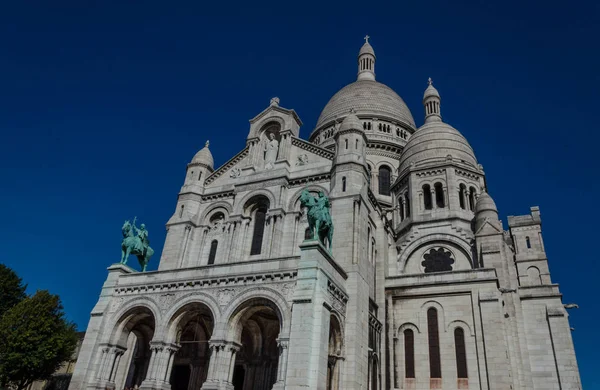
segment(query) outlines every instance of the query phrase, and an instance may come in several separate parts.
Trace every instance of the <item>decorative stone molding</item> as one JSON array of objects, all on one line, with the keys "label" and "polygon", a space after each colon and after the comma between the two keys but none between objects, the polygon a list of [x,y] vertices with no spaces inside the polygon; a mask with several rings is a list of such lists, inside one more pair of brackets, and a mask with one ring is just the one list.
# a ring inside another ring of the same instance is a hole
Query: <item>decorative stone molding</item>
[{"label": "decorative stone molding", "polygon": [[344,291],[331,280],[328,279],[327,284],[328,293],[331,300],[332,305],[333,309],[341,315],[345,317],[346,307],[349,297]]},{"label": "decorative stone molding", "polygon": [[288,180],[285,178],[279,178],[272,180],[268,180],[247,184],[241,184],[236,186],[236,192],[241,192],[252,191],[258,189],[270,187],[280,186],[284,186],[288,184]]},{"label": "decorative stone molding", "polygon": [[296,137],[292,137],[292,145],[309,152],[327,159],[333,160],[335,154],[331,151]]},{"label": "decorative stone molding", "polygon": [[416,176],[419,177],[425,177],[439,175],[443,175],[446,171],[447,170],[443,168],[441,169],[432,169],[419,172],[416,173]]},{"label": "decorative stone molding", "polygon": [[473,180],[478,181],[480,177],[480,175],[472,173],[471,172],[459,169],[455,169],[455,174],[458,176],[466,177]]},{"label": "decorative stone molding", "polygon": [[219,193],[208,194],[202,195],[201,198],[203,202],[216,200],[226,198],[233,198],[235,194],[233,190],[226,190],[228,191],[217,192]]},{"label": "decorative stone molding", "polygon": [[303,186],[309,183],[326,183],[330,182],[331,178],[330,172],[325,174],[322,174],[294,179],[289,179],[288,187],[292,187]]},{"label": "decorative stone molding", "polygon": [[249,148],[247,147],[240,152],[228,161],[209,176],[205,179],[205,185],[208,185],[221,176],[227,171],[241,161],[247,156],[249,152]]}]

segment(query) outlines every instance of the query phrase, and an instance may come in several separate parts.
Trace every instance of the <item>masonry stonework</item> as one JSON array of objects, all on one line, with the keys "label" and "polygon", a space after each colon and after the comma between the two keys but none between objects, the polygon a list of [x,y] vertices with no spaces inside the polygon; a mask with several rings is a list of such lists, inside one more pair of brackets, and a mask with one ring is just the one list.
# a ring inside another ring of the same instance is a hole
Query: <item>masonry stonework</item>
[{"label": "masonry stonework", "polygon": [[[93,311],[69,389],[76,390],[139,388],[147,390],[393,389],[581,389],[580,378],[567,314],[558,285],[553,283],[542,237],[540,209],[532,206],[530,215],[508,217],[508,230],[504,230],[495,204],[486,188],[486,176],[471,147],[459,131],[442,121],[440,95],[430,81],[424,95],[425,123],[418,128],[408,107],[393,90],[375,79],[375,52],[367,40],[358,54],[358,79],[336,93],[326,105],[307,141],[300,137],[301,120],[294,110],[282,108],[277,97],[251,121],[245,148],[216,170],[208,141],[187,166],[175,210],[167,225],[168,232],[158,270],[140,273],[124,265],[112,265]],[[311,237],[299,194],[306,188],[313,196],[322,193],[330,198],[334,230],[331,250]]]}]

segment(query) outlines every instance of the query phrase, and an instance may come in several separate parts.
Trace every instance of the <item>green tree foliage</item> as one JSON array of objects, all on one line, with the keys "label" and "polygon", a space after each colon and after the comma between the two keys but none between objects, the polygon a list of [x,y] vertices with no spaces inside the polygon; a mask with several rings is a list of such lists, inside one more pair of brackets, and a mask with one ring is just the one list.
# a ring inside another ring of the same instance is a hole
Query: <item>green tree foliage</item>
[{"label": "green tree foliage", "polygon": [[23,300],[26,296],[25,291],[27,286],[23,284],[21,278],[10,268],[3,264],[0,264],[0,318],[8,310]]},{"label": "green tree foliage", "polygon": [[43,289],[32,296],[26,298],[6,312],[0,319],[0,388],[9,385],[18,390],[22,390],[34,381],[49,379],[62,363],[71,359],[78,341],[75,325],[65,319],[62,305],[58,296],[51,294]]}]

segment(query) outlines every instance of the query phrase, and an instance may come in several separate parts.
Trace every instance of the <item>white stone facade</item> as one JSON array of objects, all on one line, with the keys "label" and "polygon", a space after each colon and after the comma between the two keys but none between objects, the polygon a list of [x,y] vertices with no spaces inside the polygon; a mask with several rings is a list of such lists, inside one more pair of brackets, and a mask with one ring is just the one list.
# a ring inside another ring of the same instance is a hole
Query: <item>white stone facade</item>
[{"label": "white stone facade", "polygon": [[[300,120],[296,112],[280,107],[278,98],[251,121],[246,147],[215,171],[208,143],[189,163],[173,217],[167,222],[168,232],[158,271],[140,273],[120,264],[111,266],[90,321],[69,390],[138,387],[145,389],[234,389],[238,390],[303,389],[581,389],[580,379],[567,315],[557,284],[552,283],[542,237],[540,209],[532,206],[530,215],[508,217],[508,230],[504,230],[495,205],[486,190],[484,172],[464,136],[441,120],[440,95],[431,83],[424,94],[425,124],[418,129],[408,108],[394,91],[375,80],[375,52],[367,41],[358,55],[358,80],[338,92],[327,105],[308,141],[299,138]],[[298,197],[304,188],[329,195],[334,229],[331,255],[319,242],[304,239],[308,225]]]}]

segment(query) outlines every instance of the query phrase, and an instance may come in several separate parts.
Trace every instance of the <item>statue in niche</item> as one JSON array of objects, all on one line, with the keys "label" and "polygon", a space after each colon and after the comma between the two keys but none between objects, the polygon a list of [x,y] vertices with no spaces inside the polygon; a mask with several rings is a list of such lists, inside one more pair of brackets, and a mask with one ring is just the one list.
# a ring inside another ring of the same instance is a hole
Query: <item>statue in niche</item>
[{"label": "statue in niche", "polygon": [[269,140],[264,143],[265,159],[265,169],[273,169],[278,153],[279,143],[275,137],[275,133],[269,133],[268,136]]}]

